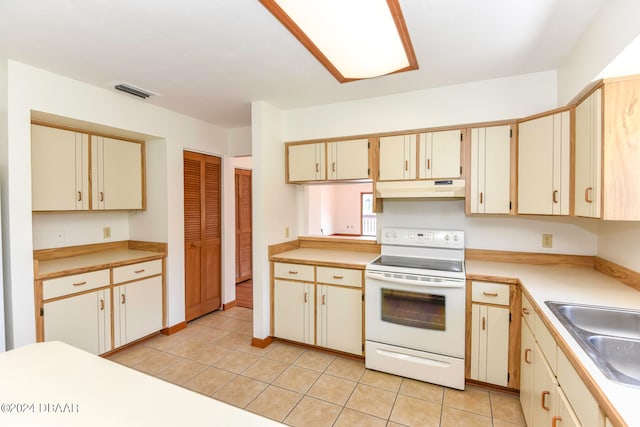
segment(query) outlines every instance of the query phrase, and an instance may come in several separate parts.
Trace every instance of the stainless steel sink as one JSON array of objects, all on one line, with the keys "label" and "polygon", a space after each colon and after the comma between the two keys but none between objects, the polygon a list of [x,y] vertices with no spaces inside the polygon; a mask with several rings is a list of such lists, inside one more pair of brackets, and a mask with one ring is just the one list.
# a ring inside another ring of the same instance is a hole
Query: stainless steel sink
[{"label": "stainless steel sink", "polygon": [[633,310],[547,301],[545,303],[586,352],[607,378],[625,384],[640,387],[640,310]]}]

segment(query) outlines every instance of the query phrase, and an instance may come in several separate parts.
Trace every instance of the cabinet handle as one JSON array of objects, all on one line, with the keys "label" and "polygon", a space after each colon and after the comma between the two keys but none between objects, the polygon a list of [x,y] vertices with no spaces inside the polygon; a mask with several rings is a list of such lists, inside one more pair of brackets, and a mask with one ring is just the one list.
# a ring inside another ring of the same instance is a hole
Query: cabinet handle
[{"label": "cabinet handle", "polygon": [[530,313],[531,312],[527,309],[529,308],[523,307],[522,309],[522,313],[525,315],[529,315]]},{"label": "cabinet handle", "polygon": [[527,364],[531,364],[532,363],[529,358],[529,355],[532,350],[527,348],[524,353],[524,359]]},{"label": "cabinet handle", "polygon": [[100,202],[104,201],[104,194],[103,192],[99,192],[99,200]]},{"label": "cabinet handle", "polygon": [[122,294],[121,297],[121,304],[125,304],[126,303],[126,299],[125,294]]},{"label": "cabinet handle", "polygon": [[592,187],[587,187],[585,190],[585,202],[590,203],[594,202],[593,201],[591,198],[591,195]]},{"label": "cabinet handle", "polygon": [[551,422],[552,427],[557,427],[557,423],[558,421],[562,421],[562,418],[559,416],[554,416],[552,419],[552,424]]},{"label": "cabinet handle", "polygon": [[405,171],[408,171],[409,169],[409,161],[407,160],[405,160]]},{"label": "cabinet handle", "polygon": [[554,190],[553,193],[552,200],[553,198],[553,203],[558,203],[557,197],[558,191],[558,190]]},{"label": "cabinet handle", "polygon": [[77,192],[78,196],[77,200],[78,202],[82,201],[82,192],[80,191]]},{"label": "cabinet handle", "polygon": [[326,305],[326,295],[322,295],[322,305]]},{"label": "cabinet handle", "polygon": [[498,295],[498,293],[496,292],[489,292],[483,291],[483,295],[489,297],[497,297]]},{"label": "cabinet handle", "polygon": [[342,276],[334,275],[333,278],[334,279],[340,280],[344,278],[344,276]]},{"label": "cabinet handle", "polygon": [[104,300],[102,299],[99,300],[100,305],[99,308],[101,311],[104,310]]},{"label": "cabinet handle", "polygon": [[336,170],[336,163],[334,162],[332,162],[332,172],[335,172]]},{"label": "cabinet handle", "polygon": [[319,163],[315,163],[315,171],[318,172],[319,172]]},{"label": "cabinet handle", "polygon": [[82,281],[82,282],[73,283],[73,286],[79,286],[86,285],[87,283],[86,281]]},{"label": "cabinet handle", "polygon": [[547,410],[545,411],[550,411],[550,408],[545,404],[546,402],[546,398],[549,394],[550,396],[550,391],[543,391],[541,394],[541,405],[542,409]]},{"label": "cabinet handle", "polygon": [[145,272],[145,269],[140,269],[142,270],[135,270],[134,272],[135,274],[139,274]]},{"label": "cabinet handle", "polygon": [[430,159],[427,159],[427,170],[431,169],[430,168]]},{"label": "cabinet handle", "polygon": [[305,303],[308,302],[307,292],[305,292],[304,295],[304,301]]},{"label": "cabinet handle", "polygon": [[297,275],[298,273],[298,271],[293,271],[289,270],[288,273],[292,275]]},{"label": "cabinet handle", "polygon": [[486,318],[484,317],[482,317],[482,330],[485,330],[486,328]]},{"label": "cabinet handle", "polygon": [[480,192],[480,204],[484,203],[483,202],[483,192]]}]

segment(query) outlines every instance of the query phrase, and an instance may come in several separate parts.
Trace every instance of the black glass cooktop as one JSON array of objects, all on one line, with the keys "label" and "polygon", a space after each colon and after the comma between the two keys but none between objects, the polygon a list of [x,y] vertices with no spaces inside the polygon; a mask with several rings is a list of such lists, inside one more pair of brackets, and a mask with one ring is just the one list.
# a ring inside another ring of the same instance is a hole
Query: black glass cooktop
[{"label": "black glass cooktop", "polygon": [[447,260],[427,258],[406,257],[383,255],[373,261],[373,264],[384,266],[388,266],[410,268],[441,271],[448,272],[462,272],[462,262],[457,260]]}]

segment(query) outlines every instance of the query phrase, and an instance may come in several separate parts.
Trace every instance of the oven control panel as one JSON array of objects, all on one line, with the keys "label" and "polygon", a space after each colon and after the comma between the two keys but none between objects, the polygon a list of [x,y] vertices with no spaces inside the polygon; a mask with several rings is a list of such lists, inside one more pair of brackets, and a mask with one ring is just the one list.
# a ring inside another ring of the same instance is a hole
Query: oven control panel
[{"label": "oven control panel", "polygon": [[403,246],[417,246],[441,248],[451,248],[460,249],[464,248],[464,231],[456,230],[440,230],[418,229],[394,228],[384,228],[382,231],[382,244],[398,245]]}]

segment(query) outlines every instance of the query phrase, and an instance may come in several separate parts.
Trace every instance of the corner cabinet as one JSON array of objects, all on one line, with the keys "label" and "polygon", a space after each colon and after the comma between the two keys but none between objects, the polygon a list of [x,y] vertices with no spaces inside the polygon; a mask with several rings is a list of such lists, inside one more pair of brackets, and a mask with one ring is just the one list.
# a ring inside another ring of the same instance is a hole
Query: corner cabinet
[{"label": "corner cabinet", "polygon": [[569,215],[570,199],[570,178],[571,110],[567,110],[545,115],[518,122],[518,214],[559,215]]},{"label": "corner cabinet", "polygon": [[91,135],[85,132],[59,128],[37,124],[31,125],[32,211],[114,210],[138,210],[145,209],[144,149],[144,143]]},{"label": "corner cabinet", "polygon": [[574,215],[579,216],[599,218],[601,214],[601,198],[602,144],[601,115],[602,110],[601,89],[597,89],[576,107],[575,130],[575,158],[574,177],[575,181],[574,198]]},{"label": "corner cabinet", "polygon": [[511,176],[512,166],[512,129],[510,125],[475,128],[470,129],[470,168],[469,173],[470,193],[466,203],[466,212],[472,214],[509,214],[512,210],[512,180]]},{"label": "corner cabinet", "polygon": [[516,389],[518,384],[517,367],[517,355],[511,351],[517,341],[517,330],[512,327],[512,318],[511,314],[518,302],[515,285],[476,281],[471,281],[470,339],[470,350],[469,365],[467,377],[473,380]]},{"label": "corner cabinet", "polygon": [[354,269],[298,264],[293,263],[273,262],[272,276],[273,290],[272,335],[280,338],[361,356],[363,352],[363,296],[362,291],[363,271]]}]

